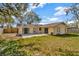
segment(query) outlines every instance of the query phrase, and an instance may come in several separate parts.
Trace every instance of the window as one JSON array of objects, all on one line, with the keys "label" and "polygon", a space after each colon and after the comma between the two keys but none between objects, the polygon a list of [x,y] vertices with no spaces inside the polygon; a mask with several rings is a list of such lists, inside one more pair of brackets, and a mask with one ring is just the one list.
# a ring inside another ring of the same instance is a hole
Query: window
[{"label": "window", "polygon": [[60,32],[60,27],[57,27],[57,32]]},{"label": "window", "polygon": [[41,31],[41,27],[40,26],[39,31]]}]

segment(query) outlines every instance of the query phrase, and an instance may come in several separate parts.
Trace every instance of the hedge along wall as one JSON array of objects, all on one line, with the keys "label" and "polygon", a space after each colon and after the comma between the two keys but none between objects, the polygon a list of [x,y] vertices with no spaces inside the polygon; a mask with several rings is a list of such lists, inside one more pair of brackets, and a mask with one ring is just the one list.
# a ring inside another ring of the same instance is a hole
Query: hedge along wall
[{"label": "hedge along wall", "polygon": [[4,29],[3,32],[6,33],[17,33],[18,31],[18,29],[16,28],[6,28],[8,29]]}]

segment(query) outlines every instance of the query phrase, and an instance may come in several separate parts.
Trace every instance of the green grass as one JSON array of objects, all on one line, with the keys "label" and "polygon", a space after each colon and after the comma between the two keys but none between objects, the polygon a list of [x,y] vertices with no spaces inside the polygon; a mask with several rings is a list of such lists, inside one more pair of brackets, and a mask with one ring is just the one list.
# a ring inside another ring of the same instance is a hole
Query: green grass
[{"label": "green grass", "polygon": [[59,56],[63,55],[61,56],[79,56],[79,35],[75,34],[67,34],[65,35],[59,35],[55,36],[51,35],[38,37],[26,38],[25,39],[21,38],[17,40],[6,40],[8,39],[4,40],[0,40],[0,55],[4,55],[7,56],[5,55],[18,56],[31,56],[29,55],[34,56],[40,55],[38,56],[45,56],[43,55],[48,56],[57,56],[55,55]]}]

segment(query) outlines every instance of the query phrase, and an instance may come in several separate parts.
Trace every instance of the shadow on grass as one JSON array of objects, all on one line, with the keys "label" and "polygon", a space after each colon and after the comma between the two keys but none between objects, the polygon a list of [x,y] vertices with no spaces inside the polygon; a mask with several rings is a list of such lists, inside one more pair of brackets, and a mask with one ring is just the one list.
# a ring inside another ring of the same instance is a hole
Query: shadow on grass
[{"label": "shadow on grass", "polygon": [[67,34],[59,35],[60,34],[54,36],[63,37],[79,37],[79,35],[77,34]]}]

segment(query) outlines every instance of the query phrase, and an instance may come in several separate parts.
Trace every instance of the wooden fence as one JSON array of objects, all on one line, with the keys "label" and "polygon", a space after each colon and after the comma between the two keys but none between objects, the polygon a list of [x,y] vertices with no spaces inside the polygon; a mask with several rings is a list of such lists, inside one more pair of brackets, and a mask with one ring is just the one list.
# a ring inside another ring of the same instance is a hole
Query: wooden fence
[{"label": "wooden fence", "polygon": [[70,33],[79,33],[79,28],[75,28],[73,27],[71,28],[67,28],[67,32]]},{"label": "wooden fence", "polygon": [[18,31],[18,29],[16,28],[6,28],[8,29],[3,29],[3,33],[17,33]]}]

